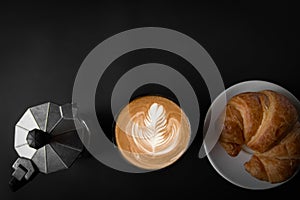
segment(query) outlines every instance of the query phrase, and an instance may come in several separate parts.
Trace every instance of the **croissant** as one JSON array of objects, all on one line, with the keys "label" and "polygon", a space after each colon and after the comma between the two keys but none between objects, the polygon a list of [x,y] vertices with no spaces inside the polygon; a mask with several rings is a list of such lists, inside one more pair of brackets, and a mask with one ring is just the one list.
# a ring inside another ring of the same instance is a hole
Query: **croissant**
[{"label": "croissant", "polygon": [[221,145],[230,156],[237,156],[242,149],[244,145],[254,151],[252,158],[244,164],[245,170],[258,179],[274,183],[283,182],[292,176],[298,168],[300,163],[300,124],[298,121],[298,116],[297,111],[293,104],[283,95],[271,90],[263,90],[265,91],[241,93],[235,96],[230,99],[226,106],[226,115],[222,132],[219,141]]}]

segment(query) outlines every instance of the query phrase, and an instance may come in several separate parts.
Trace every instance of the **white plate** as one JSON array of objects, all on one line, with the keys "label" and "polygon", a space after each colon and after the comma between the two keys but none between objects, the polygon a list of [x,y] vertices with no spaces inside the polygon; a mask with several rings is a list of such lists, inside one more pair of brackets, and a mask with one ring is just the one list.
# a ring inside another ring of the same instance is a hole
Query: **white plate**
[{"label": "white plate", "polygon": [[[203,143],[204,149],[207,156],[210,162],[216,171],[224,178],[230,182],[240,187],[248,189],[266,189],[276,187],[288,181],[279,183],[273,184],[263,181],[258,180],[249,174],[244,168],[244,162],[249,161],[252,155],[243,150],[239,154],[237,157],[230,157],[217,141],[210,141],[206,138],[219,138],[221,132],[209,131],[210,130],[221,130],[219,129],[208,129],[209,125],[213,124],[216,126],[222,126],[223,123],[221,124],[218,121],[210,123],[210,113],[213,108],[221,108],[218,104],[218,99],[226,98],[228,100],[232,97],[240,93],[247,92],[254,92],[262,90],[272,90],[280,93],[286,96],[294,104],[300,114],[300,104],[296,97],[294,96],[288,91],[280,86],[269,82],[263,81],[247,81],[235,85],[229,88],[219,95],[214,101],[210,107],[207,113],[204,124],[204,131],[205,137]],[[210,134],[214,134],[214,137],[209,136]],[[213,147],[209,147],[212,145],[213,143]]]}]

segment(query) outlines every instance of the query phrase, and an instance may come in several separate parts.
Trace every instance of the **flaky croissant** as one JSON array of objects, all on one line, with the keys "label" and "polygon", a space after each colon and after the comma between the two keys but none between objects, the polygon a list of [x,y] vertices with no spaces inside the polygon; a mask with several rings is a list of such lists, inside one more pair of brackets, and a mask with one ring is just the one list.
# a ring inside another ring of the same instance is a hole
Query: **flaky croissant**
[{"label": "flaky croissant", "polygon": [[250,160],[244,164],[246,170],[253,176],[259,179],[273,183],[283,182],[292,176],[298,168],[300,161],[300,125],[298,121],[298,117],[297,110],[285,96],[273,91],[267,90],[257,92],[249,92],[239,94],[230,99],[226,106],[226,115],[223,129],[219,141],[223,147],[230,156],[237,156],[244,144],[255,152]]}]

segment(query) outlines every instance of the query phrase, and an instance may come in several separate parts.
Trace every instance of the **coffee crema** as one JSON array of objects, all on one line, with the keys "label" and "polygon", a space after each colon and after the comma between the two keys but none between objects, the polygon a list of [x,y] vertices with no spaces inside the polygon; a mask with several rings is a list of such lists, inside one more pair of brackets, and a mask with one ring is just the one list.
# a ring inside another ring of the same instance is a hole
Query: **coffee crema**
[{"label": "coffee crema", "polygon": [[132,101],[122,109],[117,119],[115,129],[116,142],[119,149],[124,158],[132,164],[140,168],[153,170],[163,168],[173,163],[180,158],[187,148],[190,140],[191,133],[189,120],[182,109],[177,104],[166,98],[158,96],[143,96]]}]

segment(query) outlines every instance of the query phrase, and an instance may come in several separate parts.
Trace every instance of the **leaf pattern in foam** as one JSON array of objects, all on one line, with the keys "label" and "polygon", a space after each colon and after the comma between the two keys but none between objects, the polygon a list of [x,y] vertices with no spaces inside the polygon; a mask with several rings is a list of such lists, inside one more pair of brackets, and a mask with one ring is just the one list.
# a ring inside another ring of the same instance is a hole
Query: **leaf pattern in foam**
[{"label": "leaf pattern in foam", "polygon": [[155,151],[155,147],[159,146],[165,142],[164,134],[166,133],[166,127],[167,121],[166,116],[166,112],[163,106],[156,103],[153,103],[148,110],[146,117],[145,116],[144,123],[145,127],[141,127],[138,123],[134,123],[132,127],[133,136],[134,135],[138,136],[138,138],[142,138],[144,142],[148,143],[148,145],[150,145],[152,149],[152,153],[156,152]]}]

